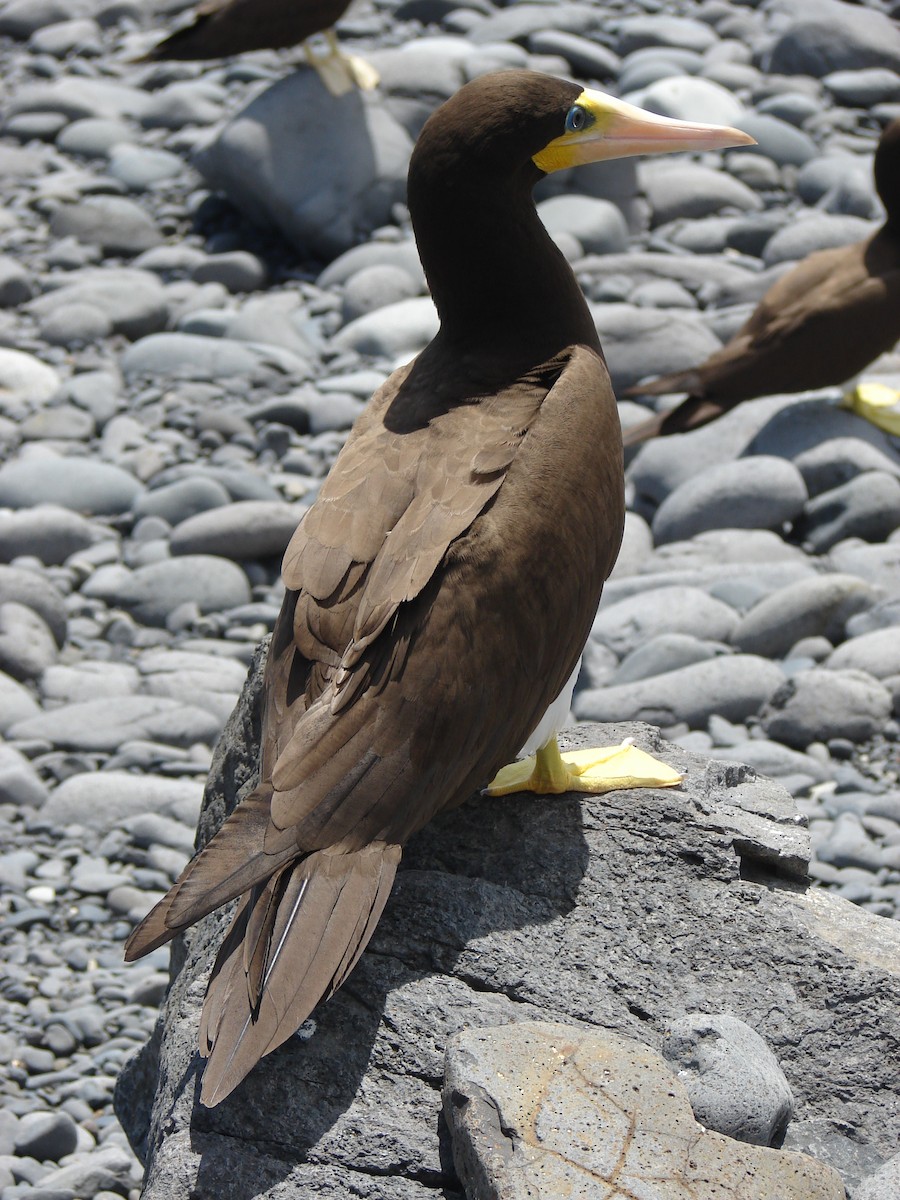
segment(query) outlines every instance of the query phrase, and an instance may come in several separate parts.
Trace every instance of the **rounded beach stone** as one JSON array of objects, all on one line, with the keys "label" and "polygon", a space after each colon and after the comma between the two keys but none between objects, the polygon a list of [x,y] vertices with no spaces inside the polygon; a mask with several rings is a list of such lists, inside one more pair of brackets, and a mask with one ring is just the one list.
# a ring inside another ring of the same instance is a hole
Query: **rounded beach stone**
[{"label": "rounded beach stone", "polygon": [[892,696],[882,684],[862,671],[815,668],[791,677],[772,695],[761,719],[762,726],[768,736],[802,750],[812,742],[824,742],[833,737],[845,737],[857,742],[865,740],[880,732],[890,718],[892,709]]},{"label": "rounded beach stone", "polygon": [[861,670],[878,679],[900,674],[900,630],[895,626],[878,629],[852,637],[835,649],[824,663],[830,669],[842,669],[849,668]]},{"label": "rounded beach stone", "polygon": [[117,573],[107,586],[96,574],[82,587],[82,594],[104,599],[110,604],[122,607],[143,624],[165,627],[169,613],[185,602],[194,602],[202,613],[223,611],[249,602],[251,598],[249,581],[243,570],[234,563],[224,558],[208,555],[187,555],[145,565],[132,572]]},{"label": "rounded beach stone", "polygon": [[814,5],[799,7],[772,47],[768,58],[767,69],[775,74],[822,76],[836,70],[881,66],[900,72],[900,31],[885,13],[850,4],[829,4],[826,9]]},{"label": "rounded beach stone", "polygon": [[810,500],[805,507],[802,519],[797,523],[796,532],[813,554],[823,554],[839,542],[852,537],[858,537],[871,542],[879,542],[887,539],[894,530],[900,527],[900,481],[895,475],[880,471],[868,471],[854,477],[847,482]]},{"label": "rounded beach stone", "polygon": [[50,504],[93,515],[121,513],[127,511],[143,488],[135,477],[119,467],[87,458],[63,457],[43,453],[10,461],[0,469],[0,505],[18,509]]},{"label": "rounded beach stone", "polygon": [[609,682],[617,685],[631,682],[672,671],[696,662],[706,661],[721,653],[721,649],[695,636],[679,633],[662,633],[639,645],[625,656]]},{"label": "rounded beach stone", "polygon": [[784,675],[776,665],[762,658],[748,655],[718,657],[632,683],[580,692],[573,700],[573,709],[579,720],[617,721],[622,720],[640,720],[666,727],[683,722],[693,729],[705,729],[710,716],[718,715],[737,723],[758,713],[762,705],[784,681]]},{"label": "rounded beach stone", "polygon": [[133,507],[133,514],[138,518],[153,516],[162,518],[172,527],[192,516],[231,503],[231,498],[227,490],[214,479],[201,475],[188,477],[142,493],[137,499]]},{"label": "rounded beach stone", "polygon": [[439,321],[433,302],[429,296],[417,297],[402,300],[366,314],[350,322],[333,337],[332,346],[338,350],[353,350],[359,354],[393,359],[409,357],[419,352],[438,333]]},{"label": "rounded beach stone", "polygon": [[97,245],[105,254],[133,256],[163,242],[163,235],[145,211],[132,201],[120,196],[87,196],[77,203],[60,207],[50,219],[50,232],[56,237],[74,236],[81,242]]},{"label": "rounded beach stone", "polygon": [[854,216],[816,213],[790,222],[772,235],[766,244],[762,258],[768,267],[781,262],[803,259],[818,250],[846,245],[863,240],[872,234],[876,227],[873,223]]},{"label": "rounded beach stone", "polygon": [[41,1161],[59,1162],[63,1157],[74,1152],[78,1145],[78,1125],[66,1111],[49,1112],[36,1111],[22,1115],[16,1129],[15,1153],[20,1157],[31,1157]]},{"label": "rounded beach stone", "polygon": [[70,555],[88,548],[106,535],[96,526],[80,515],[58,505],[46,504],[31,508],[0,514],[0,562],[9,562],[22,555],[33,555],[46,565],[62,564]]},{"label": "rounded beach stone", "polygon": [[728,1014],[689,1014],[672,1022],[666,1032],[662,1053],[687,1089],[694,1115],[703,1126],[737,1140],[760,1146],[780,1146],[794,1111],[793,1094],[775,1055],[756,1031],[739,1019]]},{"label": "rounded beach stone", "polygon": [[701,532],[725,526],[733,528],[775,529],[791,521],[801,513],[808,496],[800,471],[791,463],[781,458],[758,456],[713,466],[686,481],[662,501],[653,519],[652,528],[656,545],[688,539]]},{"label": "rounded beach stone", "polygon": [[29,607],[13,602],[0,603],[0,669],[13,678],[20,680],[37,679],[56,659],[57,648],[53,634],[41,617]]},{"label": "rounded beach stone", "polygon": [[854,1200],[895,1200],[900,1193],[900,1153],[891,1158],[873,1174],[866,1177],[853,1191]]},{"label": "rounded beach stone", "polygon": [[780,166],[802,166],[818,155],[818,149],[814,141],[805,133],[774,115],[757,113],[746,113],[733,123],[756,139],[757,147],[751,147],[751,152],[763,155]]},{"label": "rounded beach stone", "polygon": [[225,505],[189,517],[173,529],[170,538],[170,547],[173,555],[216,555],[237,561],[267,558],[283,554],[305,510],[286,503],[248,500]]},{"label": "rounded beach stone", "polygon": [[733,93],[718,84],[706,79],[689,76],[674,76],[655,82],[641,92],[639,99],[640,106],[658,114],[679,120],[736,126],[746,114],[743,106]]},{"label": "rounded beach stone", "polygon": [[697,163],[642,160],[638,167],[638,176],[653,213],[652,222],[653,226],[665,224],[678,219],[695,219],[716,213],[727,207],[745,212],[763,209],[763,201],[750,187],[729,175]]},{"label": "rounded beach stone", "polygon": [[802,638],[822,635],[835,645],[844,640],[844,628],[849,618],[872,607],[880,597],[878,590],[854,575],[833,574],[804,579],[779,589],[763,599],[741,618],[731,637],[732,645],[750,654],[762,654],[769,658],[781,658]]},{"label": "rounded beach stone", "polygon": [[639,307],[634,304],[591,304],[592,314],[604,351],[614,388],[619,393],[644,378],[692,367],[720,348],[722,343],[708,328],[699,315],[669,309],[661,311]]},{"label": "rounded beach stone", "polygon": [[199,814],[203,790],[202,781],[192,779],[171,779],[151,774],[136,775],[122,769],[70,776],[54,789],[42,812],[42,817],[55,826],[80,825],[101,834],[117,828],[127,819],[150,813],[169,817],[190,828],[194,827]]},{"label": "rounded beach stone", "polygon": [[538,213],[545,226],[551,234],[568,233],[576,237],[586,253],[606,254],[624,251],[628,244],[628,229],[625,219],[618,207],[609,201],[581,195],[570,194],[553,196],[538,205]]},{"label": "rounded beach stone", "polygon": [[61,390],[61,380],[56,371],[30,354],[6,347],[0,347],[0,413],[16,418],[47,403]]},{"label": "rounded beach stone", "polygon": [[829,439],[797,455],[793,461],[804,477],[810,497],[814,497],[837,488],[864,473],[875,471],[887,472],[900,479],[900,464],[882,451],[861,439],[852,437],[838,437]]},{"label": "rounded beach stone", "polygon": [[699,588],[675,586],[649,589],[612,604],[602,602],[591,631],[591,639],[607,646],[621,658],[636,650],[650,639],[664,633],[680,633],[727,643],[738,621],[737,614],[730,606],[713,598]]},{"label": "rounded beach stone", "polygon": [[58,749],[114,752],[124,743],[135,739],[153,741],[168,745],[187,748],[197,743],[212,745],[219,734],[224,722],[207,710],[167,697],[139,695],[96,699],[52,709],[14,724],[8,732],[13,739],[37,739],[48,742]]},{"label": "rounded beach stone", "polygon": [[420,289],[410,274],[400,266],[384,263],[363,268],[348,279],[344,287],[342,314],[345,322],[349,322],[368,313],[417,295]]}]

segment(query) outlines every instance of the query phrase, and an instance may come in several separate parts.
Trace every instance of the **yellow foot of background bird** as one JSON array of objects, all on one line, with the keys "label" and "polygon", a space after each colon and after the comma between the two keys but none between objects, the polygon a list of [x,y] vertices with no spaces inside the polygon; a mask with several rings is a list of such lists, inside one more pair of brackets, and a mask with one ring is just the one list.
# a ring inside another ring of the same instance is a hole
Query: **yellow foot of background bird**
[{"label": "yellow foot of background bird", "polygon": [[879,428],[891,435],[900,436],[900,391],[878,382],[859,383],[844,395],[841,406],[847,408],[868,420]]},{"label": "yellow foot of background bird", "polygon": [[598,794],[623,788],[675,786],[682,781],[683,775],[634,746],[629,738],[614,747],[581,749],[561,754],[556,740],[553,736],[536,754],[501,769],[485,790],[488,795],[499,796],[528,790],[539,794],[559,794],[571,791]]},{"label": "yellow foot of background bird", "polygon": [[307,40],[303,45],[308,62],[317,72],[327,90],[335,97],[343,96],[355,87],[366,91],[373,90],[381,79],[373,66],[357,56],[344,54],[333,31],[328,31]]}]

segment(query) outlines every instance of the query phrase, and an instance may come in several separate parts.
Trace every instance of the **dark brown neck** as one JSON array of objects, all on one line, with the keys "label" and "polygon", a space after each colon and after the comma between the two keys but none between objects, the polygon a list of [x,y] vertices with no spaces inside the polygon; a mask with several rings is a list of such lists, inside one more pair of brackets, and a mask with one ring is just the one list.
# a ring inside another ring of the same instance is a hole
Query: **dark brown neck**
[{"label": "dark brown neck", "polygon": [[536,168],[523,169],[517,177],[467,178],[450,188],[423,169],[410,173],[409,190],[410,211],[422,262],[442,322],[441,341],[464,350],[471,345],[487,349],[490,353],[531,363],[543,362],[575,342],[600,347],[584,296],[571,269],[537,217],[530,190],[540,175]]}]

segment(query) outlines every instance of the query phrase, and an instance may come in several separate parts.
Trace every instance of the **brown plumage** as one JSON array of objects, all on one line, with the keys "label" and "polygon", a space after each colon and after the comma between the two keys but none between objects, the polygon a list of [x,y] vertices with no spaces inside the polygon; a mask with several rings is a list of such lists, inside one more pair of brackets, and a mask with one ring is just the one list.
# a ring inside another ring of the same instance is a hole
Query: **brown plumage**
[{"label": "brown plumage", "polygon": [[255,50],[287,48],[296,45],[317,33],[332,28],[348,8],[351,0],[203,0],[196,8],[194,23],[173,33],[144,56],[145,61],[168,60],[203,60],[229,56]]},{"label": "brown plumage", "polygon": [[790,270],[770,288],[745,324],[726,345],[697,367],[629,388],[627,394],[658,395],[688,390],[689,396],[675,408],[632,427],[623,434],[626,447],[656,436],[685,432],[709,423],[743,401],[766,395],[795,392],[841,384],[852,378],[900,339],[900,119],[885,128],[875,155],[875,184],[888,216],[884,225],[870,238],[848,246],[815,252]]},{"label": "brown plumage", "polygon": [[[148,952],[232,897],[243,896],[214,968],[203,1012],[200,1047],[207,1060],[201,1098],[209,1106],[227,1096],[259,1059],[291,1036],[318,1001],[339,987],[365,948],[387,900],[404,842],[439,810],[459,804],[515,755],[570,675],[586,640],[602,587],[618,551],[624,515],[621,443],[615,402],[593,322],[574,276],[537,217],[530,192],[542,173],[532,159],[549,150],[546,170],[615,154],[614,122],[632,130],[640,125],[630,113],[607,116],[598,94],[531,72],[484,77],[466,86],[425,124],[409,168],[409,206],[423,263],[441,319],[440,332],[416,361],[392,374],[363,414],[286,552],[283,571],[287,591],[268,657],[259,787],[235,811],[127,943],[128,959]],[[667,126],[665,148],[710,144],[708,128]],[[565,132],[574,111],[589,133]],[[599,142],[589,125],[611,129]]]}]

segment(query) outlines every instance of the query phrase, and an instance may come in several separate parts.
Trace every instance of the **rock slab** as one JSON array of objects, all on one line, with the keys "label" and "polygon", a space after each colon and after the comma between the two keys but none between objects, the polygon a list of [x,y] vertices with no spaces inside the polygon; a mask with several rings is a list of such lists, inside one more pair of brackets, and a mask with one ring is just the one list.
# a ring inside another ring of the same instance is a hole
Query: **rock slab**
[{"label": "rock slab", "polygon": [[[660,742],[645,726],[621,725],[573,730],[568,745],[613,744],[628,735],[687,774],[680,790],[613,792],[602,798],[516,796],[490,802],[479,797],[434,821],[407,847],[395,889],[375,936],[348,983],[283,1048],[265,1059],[233,1096],[211,1111],[198,1108],[197,1028],[205,984],[228,914],[213,914],[173,947],[173,984],[154,1035],[119,1077],[116,1105],[132,1143],[147,1164],[143,1200],[186,1200],[194,1196],[288,1197],[365,1195],[370,1200],[424,1200],[438,1189],[458,1200],[461,1187],[439,1112],[445,1050],[459,1032],[523,1021],[550,1021],[632,1038],[658,1051],[673,1020],[693,1012],[730,1012],[758,1032],[778,1057],[794,1095],[798,1122],[853,1138],[883,1161],[896,1152],[900,1133],[900,1084],[893,1066],[900,1051],[900,1019],[895,1000],[900,967],[900,929],[826,892],[804,892],[795,850],[779,855],[779,837],[804,835],[787,793],[735,763],[717,764]],[[256,778],[259,663],[216,751],[198,831],[202,845]],[[766,788],[779,792],[772,804],[762,804]]]}]

